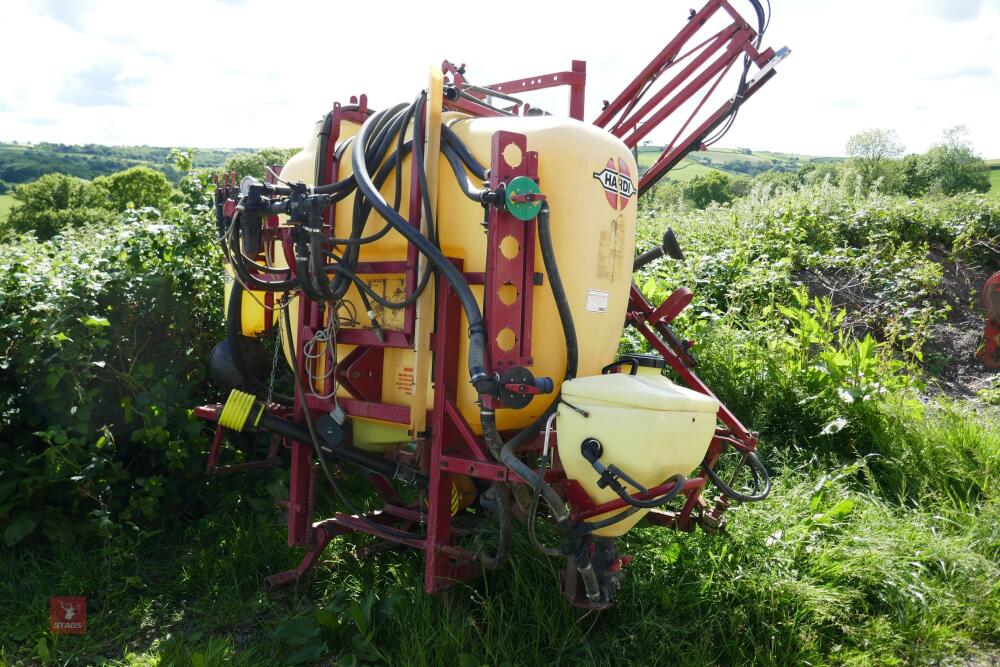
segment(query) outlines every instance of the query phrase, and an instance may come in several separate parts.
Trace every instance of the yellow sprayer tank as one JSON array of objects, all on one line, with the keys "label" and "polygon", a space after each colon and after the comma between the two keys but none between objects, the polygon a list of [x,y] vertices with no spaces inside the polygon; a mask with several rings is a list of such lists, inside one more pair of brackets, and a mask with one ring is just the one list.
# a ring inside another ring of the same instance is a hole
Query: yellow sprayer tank
[{"label": "yellow sprayer tank", "polygon": [[[490,165],[492,136],[502,130],[526,135],[528,151],[538,152],[538,183],[550,206],[552,236],[559,269],[573,313],[579,341],[579,377],[596,374],[614,359],[623,329],[630,288],[636,218],[636,199],[607,195],[602,176],[610,165],[633,182],[638,172],[633,156],[622,142],[608,132],[572,119],[552,116],[481,118],[448,112],[443,118],[482,165]],[[462,194],[442,154],[436,205],[437,234],[445,256],[462,259],[465,272],[485,272],[487,243],[482,206]],[[556,392],[565,373],[566,351],[558,314],[541,259],[541,249],[536,246],[534,271],[544,274],[543,285],[533,287],[532,374],[554,378]],[[407,383],[414,365],[414,350],[385,348],[382,401],[409,407],[414,391]],[[374,448],[407,440],[406,426],[355,418],[354,444]],[[319,140],[315,133],[305,149],[291,158],[280,174],[284,180],[314,184]],[[408,242],[394,231],[378,241],[362,246],[359,261],[405,261]],[[551,399],[542,396],[522,410],[498,409],[497,425],[501,430],[525,427],[541,414]],[[468,423],[480,433],[476,390],[467,382],[459,381],[458,406]],[[349,236],[354,195],[337,203],[335,236]],[[365,276],[370,285],[391,297],[403,284],[403,275]],[[379,310],[382,329],[402,329],[403,311]],[[409,199],[410,154],[403,163],[402,212]],[[363,327],[371,324],[353,286],[345,299],[354,303]],[[359,126],[344,122],[338,142],[344,142],[358,131]],[[373,211],[365,233],[379,230],[385,221]],[[391,202],[396,184],[392,174],[380,191]],[[244,302],[244,325],[262,319],[247,316],[258,305]],[[338,181],[351,172],[350,159],[341,159]],[[468,338],[462,337],[459,354],[463,360],[468,355]],[[337,357],[343,359],[353,347],[340,344]],[[482,286],[471,286],[482,306]],[[297,299],[291,305],[292,322],[297,320]],[[433,390],[428,386],[427,405],[432,406]],[[520,157],[507,154],[509,163]],[[462,329],[469,325],[463,314]]]}]

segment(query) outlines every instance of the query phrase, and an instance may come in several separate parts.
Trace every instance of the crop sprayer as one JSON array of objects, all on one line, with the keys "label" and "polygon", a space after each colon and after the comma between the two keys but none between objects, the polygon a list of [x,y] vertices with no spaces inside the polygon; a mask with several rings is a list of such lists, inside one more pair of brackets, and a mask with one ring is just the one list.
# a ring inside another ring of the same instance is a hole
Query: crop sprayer
[{"label": "crop sprayer", "polygon": [[[212,377],[229,395],[224,404],[198,407],[198,416],[218,423],[207,466],[214,473],[273,465],[289,450],[288,544],[307,549],[299,567],[268,577],[269,589],[294,582],[310,568],[333,537],[357,531],[379,538],[377,545],[404,545],[424,552],[424,590],[430,594],[504,564],[511,549],[513,520],[524,521],[532,545],[562,562],[561,591],[575,606],[608,607],[631,557],[619,553],[615,540],[640,521],[686,531],[721,530],[729,503],[762,501],[771,489],[768,474],[756,451],[757,439],[697,376],[693,342],[681,339],[670,324],[693,298],[683,286],[654,307],[632,281],[633,273],[661,257],[684,258],[670,229],[659,246],[635,256],[637,199],[690,152],[710,145],[727,132],[742,105],[776,74],[774,67],[789,51],[761,47],[770,12],[753,0],[754,27],[726,0],[710,0],[628,85],[589,123],[584,121],[586,64],[575,60],[568,70],[486,85],[471,84],[465,67],[447,61],[431,70],[428,85],[410,101],[374,110],[364,94],[334,106],[315,127],[306,147],[262,181],[227,173],[215,191],[216,221],[225,258],[227,335],[211,355]],[[271,438],[266,458],[220,466],[220,448],[226,438],[252,439],[254,432]],[[677,132],[642,176],[632,150],[669,117]],[[532,90],[567,87],[569,116],[555,115],[524,100]],[[313,517],[318,478],[330,486],[342,511],[318,521]],[[625,325],[639,333],[652,353],[616,357]],[[279,354],[292,370],[295,395],[282,397],[272,387]],[[708,104],[723,79],[738,81],[733,95]],[[265,336],[276,336],[273,362],[264,350]],[[379,510],[359,509],[376,497]]]}]

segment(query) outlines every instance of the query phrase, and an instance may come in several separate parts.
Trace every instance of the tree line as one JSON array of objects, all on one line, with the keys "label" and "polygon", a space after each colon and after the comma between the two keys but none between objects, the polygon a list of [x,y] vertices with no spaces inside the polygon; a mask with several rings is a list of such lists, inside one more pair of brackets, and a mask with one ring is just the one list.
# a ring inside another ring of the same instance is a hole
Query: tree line
[{"label": "tree line", "polygon": [[811,162],[800,165],[797,171],[769,170],[758,173],[752,178],[728,175],[720,170],[695,177],[685,183],[669,182],[659,185],[646,205],[658,202],[667,205],[682,202],[696,208],[703,208],[714,202],[724,204],[746,194],[756,184],[764,183],[776,187],[796,189],[803,185],[825,181],[836,186],[868,192],[874,189],[887,194],[899,194],[911,197],[930,195],[949,196],[965,192],[986,192],[990,190],[989,167],[973,148],[964,125],[945,130],[941,140],[924,153],[907,153],[896,132],[890,129],[871,128],[852,135],[846,143],[847,160],[838,162]]}]

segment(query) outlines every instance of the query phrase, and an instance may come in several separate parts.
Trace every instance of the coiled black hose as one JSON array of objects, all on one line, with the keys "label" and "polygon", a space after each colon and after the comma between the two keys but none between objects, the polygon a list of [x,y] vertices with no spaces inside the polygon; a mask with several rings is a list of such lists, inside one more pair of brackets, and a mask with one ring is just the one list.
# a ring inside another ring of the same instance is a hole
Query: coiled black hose
[{"label": "coiled black hose", "polygon": [[767,498],[772,488],[772,482],[766,467],[757,452],[745,452],[745,462],[749,465],[754,481],[754,494],[746,494],[736,491],[727,483],[723,481],[716,471],[704,462],[702,467],[711,481],[723,494],[740,502],[758,502]]}]

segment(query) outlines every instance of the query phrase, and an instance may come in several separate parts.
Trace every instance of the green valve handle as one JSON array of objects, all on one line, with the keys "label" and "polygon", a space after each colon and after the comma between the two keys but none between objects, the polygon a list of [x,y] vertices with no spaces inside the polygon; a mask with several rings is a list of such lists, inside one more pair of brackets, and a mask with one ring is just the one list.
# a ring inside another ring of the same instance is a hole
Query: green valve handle
[{"label": "green valve handle", "polygon": [[508,212],[516,218],[523,221],[531,220],[537,216],[545,199],[545,195],[541,193],[538,184],[531,178],[524,176],[518,176],[511,180],[506,187],[505,201]]}]

